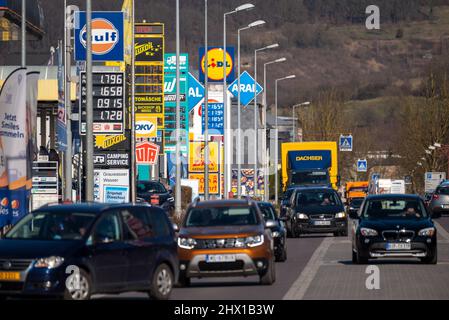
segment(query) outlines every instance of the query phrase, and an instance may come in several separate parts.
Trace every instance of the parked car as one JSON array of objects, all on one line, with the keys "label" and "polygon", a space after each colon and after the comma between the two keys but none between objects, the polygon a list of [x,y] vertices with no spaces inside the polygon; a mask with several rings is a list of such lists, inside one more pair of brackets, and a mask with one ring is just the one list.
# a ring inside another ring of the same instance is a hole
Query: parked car
[{"label": "parked car", "polygon": [[309,188],[300,188],[296,189],[291,197],[290,207],[288,207],[286,224],[290,234],[294,237],[298,237],[302,234],[317,233],[332,233],[336,236],[347,236],[348,230],[347,216],[342,202],[339,196],[335,190],[331,188],[318,188],[313,187]]},{"label": "parked car", "polygon": [[429,204],[429,207],[431,211],[434,218],[440,217],[443,213],[449,213],[449,184],[447,183],[441,183],[436,189],[432,196],[432,198]]},{"label": "parked car", "polygon": [[[0,296],[33,296],[62,297],[66,299],[87,300],[95,293],[119,293],[129,291],[146,291],[152,299],[168,299],[178,276],[178,267],[177,248],[173,226],[163,210],[146,205],[114,204],[87,204],[55,205],[45,206],[25,216],[0,241]],[[79,281],[67,272],[79,269]]]},{"label": "parked car", "polygon": [[178,235],[178,252],[180,263],[180,271],[179,282],[181,286],[189,286],[191,278],[259,275],[260,283],[264,285],[274,284],[276,276],[273,238],[270,229],[276,226],[276,222],[272,220],[265,221],[256,202],[249,199],[247,200],[218,200],[201,202],[196,200],[188,208]]},{"label": "parked car", "polygon": [[272,203],[268,202],[258,202],[258,205],[263,214],[265,220],[271,220],[276,221],[276,226],[271,228],[272,234],[274,241],[274,247],[275,257],[276,261],[283,262],[287,260],[287,234],[284,223],[286,217],[282,218],[277,216],[276,211]]},{"label": "parked car", "polygon": [[360,216],[351,212],[351,218],[355,219],[352,236],[352,262],[366,264],[369,259],[387,257],[411,257],[420,258],[423,263],[437,264],[437,231],[427,210],[421,198],[417,195],[386,194],[368,196],[365,201],[360,211]]},{"label": "parked car", "polygon": [[145,201],[154,206],[158,206],[165,210],[170,217],[174,214],[174,198],[172,190],[168,190],[163,184],[158,181],[138,181],[136,186],[137,192],[137,197]]},{"label": "parked car", "polygon": [[360,208],[364,200],[364,198],[354,198],[348,203],[347,210],[348,215],[351,213],[357,213],[357,212]]}]

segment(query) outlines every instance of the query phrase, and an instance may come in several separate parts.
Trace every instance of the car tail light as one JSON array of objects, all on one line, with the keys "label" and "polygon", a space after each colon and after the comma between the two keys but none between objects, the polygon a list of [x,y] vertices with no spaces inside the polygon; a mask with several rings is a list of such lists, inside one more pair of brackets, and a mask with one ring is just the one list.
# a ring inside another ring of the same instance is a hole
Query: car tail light
[{"label": "car tail light", "polygon": [[434,194],[432,198],[435,200],[438,200],[439,199],[439,195],[435,194]]},{"label": "car tail light", "polygon": [[150,203],[153,205],[159,205],[160,203],[159,196],[157,195],[153,195],[152,197],[151,195]]}]

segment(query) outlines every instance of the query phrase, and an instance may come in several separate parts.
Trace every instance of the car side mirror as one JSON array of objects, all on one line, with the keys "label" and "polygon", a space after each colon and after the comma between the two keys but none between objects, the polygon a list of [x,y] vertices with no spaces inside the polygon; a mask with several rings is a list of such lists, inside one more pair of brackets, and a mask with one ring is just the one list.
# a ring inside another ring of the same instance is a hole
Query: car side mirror
[{"label": "car side mirror", "polygon": [[172,224],[174,232],[177,233],[178,233],[180,229],[179,230],[179,226],[175,223]]},{"label": "car side mirror", "polygon": [[270,228],[276,227],[277,225],[276,221],[272,220],[267,220],[265,223],[265,228],[269,229]]}]

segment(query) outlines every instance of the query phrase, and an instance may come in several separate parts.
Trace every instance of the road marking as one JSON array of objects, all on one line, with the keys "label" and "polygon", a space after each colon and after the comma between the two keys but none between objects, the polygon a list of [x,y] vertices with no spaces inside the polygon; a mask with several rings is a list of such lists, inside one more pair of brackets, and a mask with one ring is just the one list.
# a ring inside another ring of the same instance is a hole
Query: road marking
[{"label": "road marking", "polygon": [[445,240],[449,240],[449,234],[445,229],[445,228],[441,226],[438,222],[434,220],[434,224],[437,228],[438,234],[442,236]]},{"label": "road marking", "polygon": [[285,295],[284,294],[283,300],[302,300],[309,287],[315,277],[318,270],[322,263],[323,259],[329,248],[334,241],[334,237],[326,237],[322,242],[318,248],[317,248],[304,269]]}]

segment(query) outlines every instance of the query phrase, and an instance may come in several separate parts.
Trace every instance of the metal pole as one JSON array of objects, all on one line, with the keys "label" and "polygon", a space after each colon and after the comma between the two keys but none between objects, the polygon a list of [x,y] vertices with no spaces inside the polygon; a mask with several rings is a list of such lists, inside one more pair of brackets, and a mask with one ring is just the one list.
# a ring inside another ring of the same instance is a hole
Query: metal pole
[{"label": "metal pole", "polygon": [[131,201],[134,202],[136,201],[136,156],[135,151],[136,147],[135,124],[135,69],[135,1],[133,0],[132,2],[131,25],[132,23],[131,48],[131,109]]},{"label": "metal pole", "polygon": [[209,147],[208,116],[208,2],[209,1],[205,0],[205,58],[204,62],[205,66],[205,89],[204,108],[203,112],[205,119],[205,123],[204,138],[205,142],[204,155],[205,160],[204,169],[204,196],[205,200],[209,200]]},{"label": "metal pole", "polygon": [[176,151],[175,151],[177,159],[176,160],[176,173],[175,196],[175,212],[177,217],[181,217],[181,157],[182,159],[180,144],[181,144],[180,137],[181,126],[180,109],[180,15],[179,0],[176,0]]},{"label": "metal pole", "polygon": [[265,201],[269,201],[269,188],[268,184],[269,174],[269,159],[267,145],[267,101],[266,97],[267,85],[267,79],[266,70],[267,64],[264,64],[264,81],[263,104],[264,125],[263,136],[263,147],[265,157],[264,162],[265,166],[264,175],[264,187]]},{"label": "metal pole", "polygon": [[296,127],[295,129],[296,125],[295,114],[295,109],[296,105],[293,105],[293,118],[292,116],[293,126],[292,141],[293,142],[295,141],[296,131]]},{"label": "metal pole", "polygon": [[21,56],[21,65],[22,67],[26,67],[26,0],[22,0],[22,11],[21,30],[21,47],[22,51]]},{"label": "metal pole", "polygon": [[87,37],[86,41],[87,45],[86,52],[86,91],[87,95],[86,114],[86,188],[85,192],[87,201],[93,201],[94,187],[93,181],[94,179],[93,152],[93,116],[92,77],[92,29],[91,25],[92,19],[92,15],[91,0],[86,0],[86,23]]},{"label": "metal pole", "polygon": [[257,188],[258,176],[257,172],[258,164],[258,158],[257,154],[258,148],[258,135],[257,114],[257,61],[257,50],[255,50],[255,55],[254,80],[254,134],[254,138],[255,136],[254,143],[254,197],[257,197]]},{"label": "metal pole", "polygon": [[237,75],[238,79],[238,96],[237,98],[238,102],[237,119],[238,117],[237,130],[237,151],[236,149],[237,155],[237,171],[238,169],[237,176],[237,193],[239,200],[241,197],[241,150],[242,146],[241,141],[241,111],[240,90],[241,92],[240,83],[240,75],[241,71],[240,56],[240,35],[241,29],[239,29],[238,32],[238,56],[237,61],[238,67],[238,71]]},{"label": "metal pole", "polygon": [[229,171],[227,160],[227,156],[230,150],[229,151],[227,147],[229,140],[230,133],[228,129],[228,121],[230,120],[227,116],[227,58],[226,60],[227,55],[226,40],[227,42],[226,35],[226,20],[227,14],[224,14],[223,33],[223,93],[224,115],[224,157],[223,156],[224,162],[224,183],[223,198],[228,200],[228,192],[229,194],[228,185],[228,169]]},{"label": "metal pole", "polygon": [[275,147],[276,145],[275,150],[274,168],[275,172],[275,202],[277,205],[278,201],[278,146],[278,95],[278,80],[276,80],[275,83]]},{"label": "metal pole", "polygon": [[66,0],[64,1],[65,19],[65,35],[64,39],[65,57],[65,91],[64,96],[65,102],[66,124],[67,148],[64,157],[64,170],[65,174],[64,178],[65,182],[64,195],[64,200],[72,200],[72,142],[71,119],[71,29],[69,25],[70,21],[69,13],[67,10]]}]

